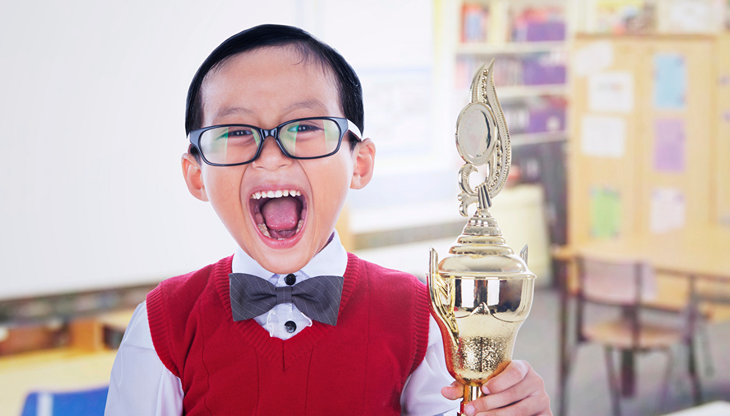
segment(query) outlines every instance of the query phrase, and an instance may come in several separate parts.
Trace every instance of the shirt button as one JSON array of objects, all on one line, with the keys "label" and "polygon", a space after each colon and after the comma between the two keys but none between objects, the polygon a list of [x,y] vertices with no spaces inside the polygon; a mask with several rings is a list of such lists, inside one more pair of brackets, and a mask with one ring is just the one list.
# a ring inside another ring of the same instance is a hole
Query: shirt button
[{"label": "shirt button", "polygon": [[297,327],[295,322],[291,321],[287,321],[284,325],[286,330],[288,333],[292,333],[295,332]]},{"label": "shirt button", "polygon": [[285,278],[285,283],[290,286],[294,285],[296,282],[296,276],[293,274],[288,274]]}]

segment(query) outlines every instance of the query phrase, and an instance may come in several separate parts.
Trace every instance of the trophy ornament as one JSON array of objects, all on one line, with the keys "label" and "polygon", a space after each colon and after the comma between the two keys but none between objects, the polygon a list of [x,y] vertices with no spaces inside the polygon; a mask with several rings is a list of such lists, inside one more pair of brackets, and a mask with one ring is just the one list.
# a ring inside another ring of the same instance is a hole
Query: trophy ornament
[{"label": "trophy ornament", "polygon": [[494,59],[487,65],[482,65],[474,76],[470,89],[470,102],[461,112],[458,118],[455,138],[458,152],[466,163],[460,170],[460,186],[463,192],[458,196],[462,203],[460,209],[462,216],[467,216],[466,209],[468,205],[477,201],[477,193],[470,188],[468,181],[469,174],[477,171],[476,166],[487,165],[487,174],[484,182],[487,188],[486,198],[488,202],[500,192],[507,180],[511,161],[511,143],[504,114],[498,100],[493,80]]},{"label": "trophy ornament", "polygon": [[[456,142],[459,153],[466,163],[459,171],[460,201],[459,212],[466,217],[468,205],[476,203],[477,208],[446,257],[439,262],[437,252],[431,248],[429,269],[427,280],[432,314],[440,329],[444,345],[446,365],[451,375],[465,386],[461,410],[465,404],[481,396],[481,385],[501,372],[510,363],[517,333],[523,321],[527,318],[532,304],[535,276],[527,268],[527,245],[518,255],[507,244],[496,221],[489,211],[494,199],[505,185],[511,161],[510,141],[503,113],[496,96],[492,78],[493,60],[488,66],[484,65],[477,71],[471,86],[471,101],[462,111],[457,121]],[[485,180],[473,189],[469,182],[470,175],[486,164],[487,171]]]}]

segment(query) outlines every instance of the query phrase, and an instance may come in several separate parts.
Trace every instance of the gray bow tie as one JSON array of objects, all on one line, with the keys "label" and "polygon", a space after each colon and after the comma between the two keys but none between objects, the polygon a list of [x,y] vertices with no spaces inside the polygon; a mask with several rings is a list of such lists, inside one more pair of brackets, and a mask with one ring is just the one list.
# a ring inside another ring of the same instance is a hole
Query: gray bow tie
[{"label": "gray bow tie", "polygon": [[278,287],[257,276],[243,273],[230,273],[229,278],[229,287],[233,320],[238,321],[254,318],[267,312],[279,303],[292,303],[303,313],[311,319],[330,325],[335,325],[337,321],[339,306],[344,280],[343,276],[318,276],[303,281],[293,286]]}]

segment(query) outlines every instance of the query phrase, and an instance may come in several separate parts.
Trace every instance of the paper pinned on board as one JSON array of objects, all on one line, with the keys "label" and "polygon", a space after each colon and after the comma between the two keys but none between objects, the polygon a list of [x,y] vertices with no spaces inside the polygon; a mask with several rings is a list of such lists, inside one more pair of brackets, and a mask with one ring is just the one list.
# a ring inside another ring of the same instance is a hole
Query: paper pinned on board
[{"label": "paper pinned on board", "polygon": [[681,110],[685,108],[687,91],[687,72],[685,60],[683,55],[678,53],[658,53],[654,55],[654,81],[653,85],[654,105],[656,109],[665,110]]},{"label": "paper pinned on board", "polygon": [[685,153],[686,145],[684,120],[675,118],[659,118],[654,120],[654,169],[660,172],[675,173],[682,173],[685,169]]},{"label": "paper pinned on board", "polygon": [[589,76],[588,82],[588,96],[589,110],[597,112],[611,112],[628,113],[634,110],[634,80],[633,75],[629,72],[605,72]]},{"label": "paper pinned on board", "polygon": [[601,71],[613,65],[614,58],[613,47],[609,41],[596,41],[578,49],[573,52],[573,65],[572,70],[574,75],[579,76],[587,76]]},{"label": "paper pinned on board", "polygon": [[592,238],[601,239],[608,239],[617,237],[620,233],[621,223],[621,201],[619,192],[613,188],[605,187],[593,187],[590,191],[590,204],[591,220],[590,230]]},{"label": "paper pinned on board", "polygon": [[686,203],[684,195],[682,191],[676,188],[658,187],[652,190],[650,212],[650,231],[656,234],[660,234],[683,228],[686,221]]},{"label": "paper pinned on board", "polygon": [[598,157],[621,158],[625,155],[626,125],[625,120],[620,117],[606,116],[584,115],[581,121],[581,150],[584,155],[589,156]]}]

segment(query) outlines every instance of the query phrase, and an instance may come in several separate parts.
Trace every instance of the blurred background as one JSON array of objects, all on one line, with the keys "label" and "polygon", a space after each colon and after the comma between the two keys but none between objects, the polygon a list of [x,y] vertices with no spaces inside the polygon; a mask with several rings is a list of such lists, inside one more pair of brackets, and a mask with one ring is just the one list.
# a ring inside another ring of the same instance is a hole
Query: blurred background
[{"label": "blurred background", "polygon": [[[374,180],[363,190],[351,192],[337,227],[345,247],[365,259],[412,273],[423,280],[428,267],[428,248],[435,247],[443,259],[467,220],[458,214],[458,170],[462,165],[454,144],[455,121],[467,100],[472,77],[481,64],[495,58],[495,84],[511,135],[513,156],[509,182],[491,208],[511,248],[530,247],[529,266],[538,277],[535,305],[518,338],[514,357],[529,360],[545,380],[556,415],[665,414],[704,404],[695,414],[730,414],[722,402],[730,401],[730,264],[726,254],[730,247],[730,0],[332,0],[76,1],[4,2],[0,7],[0,121],[4,156],[0,176],[0,415],[100,414],[115,353],[133,309],[160,280],[196,269],[233,253],[235,244],[208,205],[190,197],[181,176],[180,156],[188,149],[184,129],[185,98],[190,80],[206,56],[224,39],[245,28],[264,23],[297,25],[339,50],[361,77],[365,100],[365,136],[372,138],[378,149]],[[74,400],[74,393],[92,410],[64,412],[60,404]],[[621,301],[600,302],[611,289],[624,294]],[[585,291],[599,278],[605,279],[591,295]]]}]

